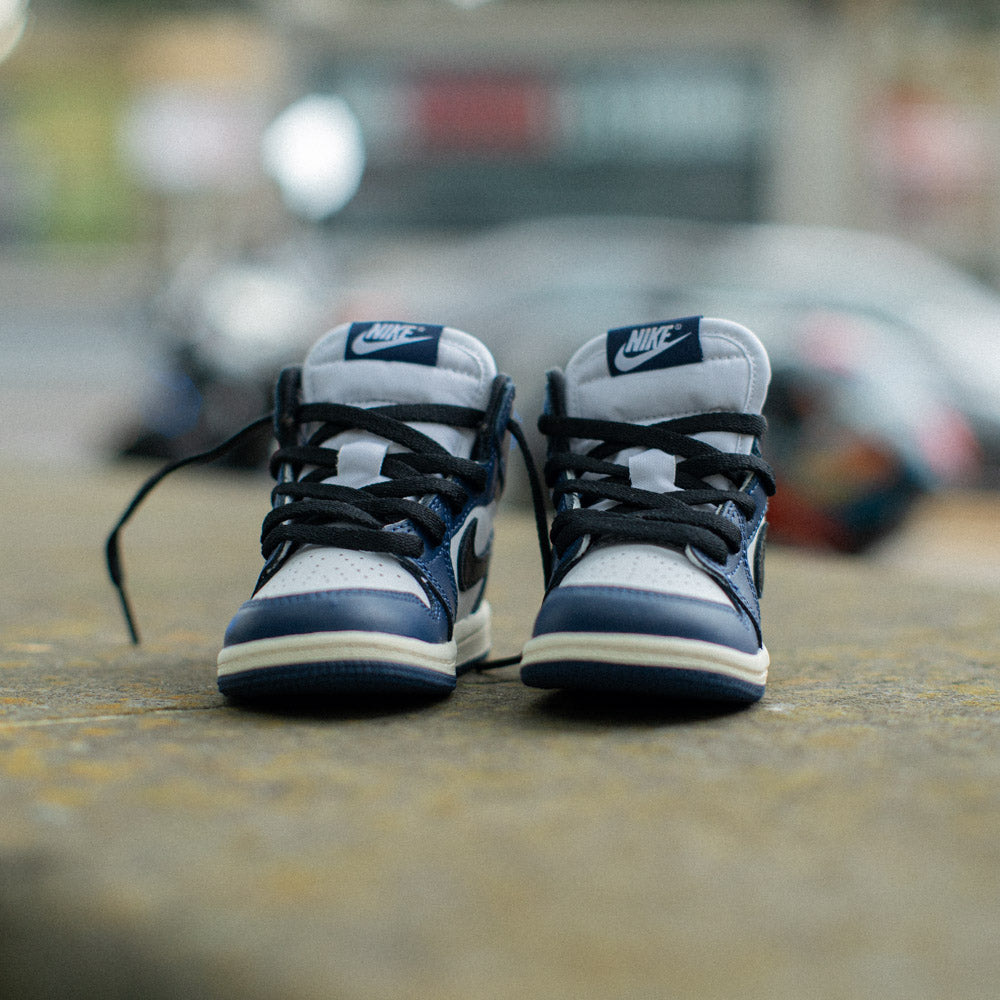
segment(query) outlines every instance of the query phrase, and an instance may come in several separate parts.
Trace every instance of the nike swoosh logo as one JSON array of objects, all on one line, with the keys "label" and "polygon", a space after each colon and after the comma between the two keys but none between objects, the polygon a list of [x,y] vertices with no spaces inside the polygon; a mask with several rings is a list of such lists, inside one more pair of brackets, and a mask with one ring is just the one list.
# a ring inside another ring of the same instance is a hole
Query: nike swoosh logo
[{"label": "nike swoosh logo", "polygon": [[464,592],[469,590],[486,577],[489,565],[489,550],[481,556],[476,553],[476,537],[479,518],[473,518],[466,527],[459,545],[457,563],[457,580],[460,591]]},{"label": "nike swoosh logo", "polygon": [[390,340],[366,341],[363,334],[351,344],[351,352],[356,355],[366,355],[405,345],[415,344],[421,342],[432,340],[432,336],[405,336]]},{"label": "nike swoosh logo", "polygon": [[630,356],[626,355],[624,345],[619,348],[614,361],[616,369],[623,373],[631,371],[675,346],[684,340],[692,334],[688,332],[675,339],[650,350]]}]

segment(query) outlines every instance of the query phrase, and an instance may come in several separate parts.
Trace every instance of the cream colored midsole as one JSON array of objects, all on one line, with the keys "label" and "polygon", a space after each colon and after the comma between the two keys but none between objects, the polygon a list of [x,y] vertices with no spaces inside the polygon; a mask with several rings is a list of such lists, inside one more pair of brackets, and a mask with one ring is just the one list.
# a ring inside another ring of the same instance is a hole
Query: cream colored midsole
[{"label": "cream colored midsole", "polygon": [[457,644],[457,665],[462,666],[483,658],[489,653],[492,641],[491,618],[491,608],[488,601],[482,601],[478,609],[457,622],[454,629],[454,638]]},{"label": "cream colored midsole", "polygon": [[765,647],[755,654],[744,653],[721,645],[698,640],[637,634],[572,632],[568,633],[553,633],[534,637],[525,644],[521,662],[522,666],[538,663],[569,661],[595,662],[667,669],[690,669],[714,672],[756,684],[766,683],[769,656]]},{"label": "cream colored midsole", "polygon": [[454,641],[440,644],[430,643],[396,635],[358,631],[334,632],[310,633],[250,641],[223,648],[218,655],[218,673],[220,677],[244,671],[316,662],[382,661],[405,664],[454,676],[457,646]]},{"label": "cream colored midsole", "polygon": [[454,640],[444,643],[431,643],[403,636],[357,630],[308,633],[255,640],[222,648],[218,656],[218,676],[222,677],[245,671],[317,662],[381,661],[400,664],[454,676],[457,664],[463,664],[484,656],[490,648],[490,608],[485,602],[478,610],[456,624]]}]

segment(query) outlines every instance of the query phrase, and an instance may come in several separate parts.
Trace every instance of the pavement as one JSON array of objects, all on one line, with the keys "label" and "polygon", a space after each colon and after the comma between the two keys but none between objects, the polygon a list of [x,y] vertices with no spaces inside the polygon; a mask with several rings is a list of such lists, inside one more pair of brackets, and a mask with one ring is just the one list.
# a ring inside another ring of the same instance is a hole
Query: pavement
[{"label": "pavement", "polygon": [[[214,660],[223,627],[257,575],[256,539],[268,487],[252,477],[186,472],[163,484],[124,533],[125,560],[144,645],[130,648],[101,562],[103,537],[146,469],[4,463],[4,570],[0,584],[0,998],[206,998],[210,1000],[567,998],[993,998],[1000,994],[1000,569],[994,497],[937,497],[890,547],[865,560],[772,550],[763,611],[773,673],[763,702],[741,711],[561,696],[525,688],[511,669],[464,678],[452,698],[427,703],[370,702],[253,711],[228,705],[215,689]],[[512,509],[502,517],[491,586],[498,654],[515,653],[526,636],[542,589],[530,518]]]}]

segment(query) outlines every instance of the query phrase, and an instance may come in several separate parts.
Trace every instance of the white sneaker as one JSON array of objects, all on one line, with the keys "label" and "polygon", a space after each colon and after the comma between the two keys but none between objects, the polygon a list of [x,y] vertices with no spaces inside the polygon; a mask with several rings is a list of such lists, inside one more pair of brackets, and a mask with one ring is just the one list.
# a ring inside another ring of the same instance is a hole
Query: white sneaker
[{"label": "white sneaker", "polygon": [[697,317],[614,330],[580,347],[563,372],[550,372],[546,410],[538,424],[550,440],[546,475],[557,511],[552,528],[554,569],[532,634],[523,651],[521,678],[530,686],[753,702],[764,694],[769,658],[762,640],[759,599],[763,582],[766,497],[774,492],[773,474],[761,457],[756,443],[764,428],[762,411],[771,372],[763,345],[748,329],[729,321]]},{"label": "white sneaker", "polygon": [[218,685],[223,694],[242,699],[308,694],[447,692],[455,686],[456,674],[486,657],[490,647],[490,608],[484,597],[496,505],[501,491],[514,388],[483,345],[469,335],[447,327],[390,323],[356,323],[333,330],[311,350],[302,369],[286,369],[279,384],[276,426],[279,448],[272,459],[273,508],[263,522],[262,547],[266,561],[252,598],[243,604],[229,625],[218,661]]}]

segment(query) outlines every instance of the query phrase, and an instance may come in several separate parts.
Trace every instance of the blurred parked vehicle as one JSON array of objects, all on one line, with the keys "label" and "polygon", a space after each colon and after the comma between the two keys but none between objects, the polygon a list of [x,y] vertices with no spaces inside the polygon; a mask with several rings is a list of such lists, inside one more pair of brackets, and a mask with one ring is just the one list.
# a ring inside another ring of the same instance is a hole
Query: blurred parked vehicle
[{"label": "blurred parked vehicle", "polygon": [[[126,457],[173,460],[208,448],[270,408],[275,378],[281,367],[301,361],[302,352],[333,319],[338,283],[327,256],[312,245],[296,244],[231,261],[218,261],[193,253],[165,282],[148,307],[149,322],[160,348],[161,360],[136,422],[119,431],[119,454]],[[264,435],[231,453],[225,461],[238,468],[254,467],[262,463],[270,446]]]},{"label": "blurred parked vehicle", "polygon": [[[370,275],[365,301],[382,315],[417,319],[442,316],[489,342],[501,366],[515,377],[522,420],[532,429],[541,408],[544,370],[564,365],[577,346],[603,330],[629,323],[700,314],[732,318],[756,330],[769,349],[775,373],[765,445],[782,487],[770,514],[774,538],[859,552],[894,531],[923,491],[946,485],[984,481],[1000,461],[1000,297],[958,271],[915,248],[881,236],[835,230],[770,226],[720,226],[662,220],[593,217],[532,221],[430,248],[418,255],[390,253]],[[533,433],[530,441],[540,452],[544,443]]]},{"label": "blurred parked vehicle", "polygon": [[[321,318],[435,321],[463,328],[484,340],[518,385],[518,409],[538,459],[545,445],[533,428],[541,410],[545,370],[564,365],[580,343],[613,326],[699,314],[732,318],[756,331],[770,351],[774,373],[765,450],[782,487],[771,508],[773,538],[858,552],[895,531],[922,492],[948,485],[988,482],[1000,464],[1000,296],[918,249],[881,236],[836,230],[769,226],[723,226],[642,218],[593,217],[531,221],[472,236],[399,237],[376,250],[359,245],[336,290],[330,288],[330,264],[320,256],[263,268],[234,265],[175,283],[167,299],[175,338],[173,375],[149,425],[161,454],[170,457],[216,439],[258,413],[278,366],[298,361],[321,328]],[[512,462],[512,495],[526,497],[526,485]],[[192,400],[202,408],[190,427]]]}]

